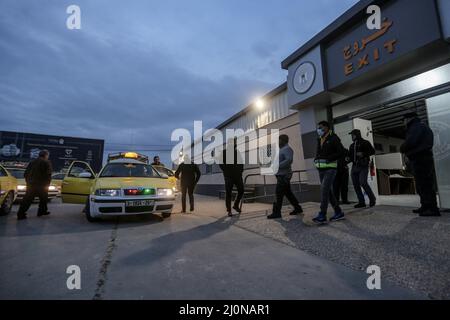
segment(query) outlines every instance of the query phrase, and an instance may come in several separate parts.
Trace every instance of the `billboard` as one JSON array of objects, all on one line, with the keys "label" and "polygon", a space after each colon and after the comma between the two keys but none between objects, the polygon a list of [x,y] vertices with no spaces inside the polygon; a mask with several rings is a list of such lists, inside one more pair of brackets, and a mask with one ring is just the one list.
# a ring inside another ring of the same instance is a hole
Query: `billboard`
[{"label": "billboard", "polygon": [[44,149],[48,150],[50,154],[49,160],[51,161],[54,172],[63,172],[68,169],[71,163],[76,160],[84,161],[90,164],[96,173],[101,169],[103,160],[104,140],[90,139],[71,137],[43,135],[27,133],[0,131],[0,162],[7,163],[12,163],[17,162],[26,163],[33,159],[37,158],[40,151]]}]

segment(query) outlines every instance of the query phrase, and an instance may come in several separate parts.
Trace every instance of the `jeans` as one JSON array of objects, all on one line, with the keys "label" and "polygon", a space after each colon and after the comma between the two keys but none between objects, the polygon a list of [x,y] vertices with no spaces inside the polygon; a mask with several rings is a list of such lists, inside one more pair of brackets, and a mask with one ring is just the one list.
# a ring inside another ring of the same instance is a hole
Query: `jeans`
[{"label": "jeans", "polygon": [[334,194],[333,187],[337,172],[337,169],[328,169],[326,170],[319,170],[319,174],[321,183],[321,203],[320,207],[321,213],[326,214],[327,212],[329,202],[334,209],[335,213],[341,213],[342,211]]},{"label": "jeans", "polygon": [[285,195],[286,197],[295,210],[300,210],[301,208],[298,201],[296,197],[291,190],[291,186],[290,182],[292,177],[292,174],[287,175],[276,175],[277,180],[276,191],[276,202],[274,206],[274,210],[273,210],[275,214],[281,214],[281,210],[283,203],[283,199]]},{"label": "jeans", "polygon": [[421,204],[422,208],[427,209],[436,210],[438,209],[436,195],[434,179],[434,164],[432,155],[427,156],[422,156],[416,159],[410,161],[412,169],[416,184],[416,190],[420,197]]},{"label": "jeans", "polygon": [[22,216],[26,214],[32,203],[35,197],[39,197],[39,206],[38,213],[43,214],[47,213],[48,209],[47,205],[48,201],[48,186],[37,186],[27,185],[26,193],[25,193],[24,197],[21,202],[20,207],[17,214],[18,216]]},{"label": "jeans", "polygon": [[359,204],[365,204],[365,199],[362,190],[363,189],[369,197],[370,203],[376,203],[376,198],[368,183],[368,179],[369,167],[365,166],[353,166],[351,173],[353,185],[358,198]]},{"label": "jeans", "polygon": [[243,182],[242,175],[238,175],[234,176],[226,176],[224,177],[225,181],[226,199],[226,208],[228,212],[231,212],[231,207],[232,195],[233,187],[236,186],[237,192],[237,196],[235,200],[234,205],[235,207],[239,206],[241,200],[242,200],[244,193],[244,186]]}]

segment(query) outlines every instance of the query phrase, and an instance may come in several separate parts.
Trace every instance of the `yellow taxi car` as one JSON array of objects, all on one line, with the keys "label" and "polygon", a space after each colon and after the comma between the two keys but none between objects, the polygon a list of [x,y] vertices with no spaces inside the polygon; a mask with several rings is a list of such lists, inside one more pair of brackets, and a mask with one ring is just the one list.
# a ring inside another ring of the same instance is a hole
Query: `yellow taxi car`
[{"label": "yellow taxi car", "polygon": [[0,215],[6,215],[10,213],[12,206],[17,194],[17,182],[16,178],[9,173],[4,167],[0,165]]},{"label": "yellow taxi car", "polygon": [[[24,197],[26,192],[26,181],[24,176],[25,170],[24,168],[20,167],[6,167],[6,168],[12,176],[14,176],[17,180],[17,196],[16,200],[19,201],[23,200]],[[52,180],[51,184],[48,189],[48,200],[50,201],[57,197],[59,192],[58,191],[57,185]]]},{"label": "yellow taxi car", "polygon": [[64,203],[86,204],[85,211],[87,220],[91,222],[98,221],[100,217],[111,216],[131,215],[161,213],[164,218],[170,217],[174,205],[175,197],[171,184],[156,171],[148,162],[148,157],[132,152],[122,153],[108,155],[108,162],[97,176],[86,162],[76,161],[72,163],[62,183],[61,197]]}]

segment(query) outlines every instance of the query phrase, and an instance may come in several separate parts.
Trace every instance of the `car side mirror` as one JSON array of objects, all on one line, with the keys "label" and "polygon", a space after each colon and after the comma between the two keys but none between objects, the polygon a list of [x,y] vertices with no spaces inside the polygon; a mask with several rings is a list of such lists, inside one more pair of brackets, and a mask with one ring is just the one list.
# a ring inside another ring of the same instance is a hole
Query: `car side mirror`
[{"label": "car side mirror", "polygon": [[93,177],[91,173],[89,172],[84,172],[80,173],[78,177],[81,178],[89,179]]}]

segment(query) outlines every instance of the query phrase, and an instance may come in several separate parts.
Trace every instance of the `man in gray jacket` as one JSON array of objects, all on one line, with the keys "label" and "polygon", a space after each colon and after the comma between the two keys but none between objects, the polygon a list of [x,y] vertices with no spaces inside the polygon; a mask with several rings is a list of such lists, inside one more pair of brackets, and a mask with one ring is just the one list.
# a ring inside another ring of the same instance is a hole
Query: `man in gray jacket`
[{"label": "man in gray jacket", "polygon": [[283,203],[283,199],[285,195],[294,209],[289,215],[297,215],[303,212],[302,208],[299,203],[296,197],[293,193],[291,189],[290,183],[292,176],[292,170],[291,166],[293,161],[293,157],[294,153],[292,149],[289,145],[289,137],[286,135],[280,135],[279,140],[279,167],[278,171],[276,175],[277,180],[276,193],[276,201],[273,207],[273,213],[267,217],[270,219],[274,219],[281,218],[281,210]]}]

